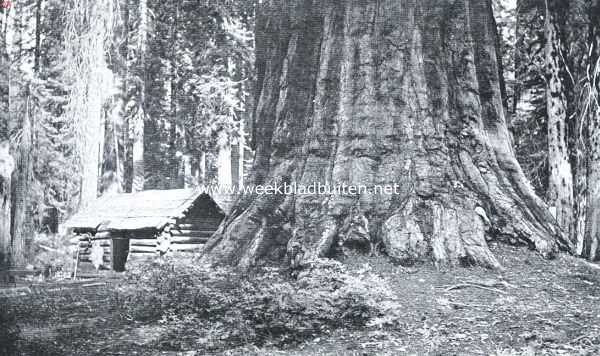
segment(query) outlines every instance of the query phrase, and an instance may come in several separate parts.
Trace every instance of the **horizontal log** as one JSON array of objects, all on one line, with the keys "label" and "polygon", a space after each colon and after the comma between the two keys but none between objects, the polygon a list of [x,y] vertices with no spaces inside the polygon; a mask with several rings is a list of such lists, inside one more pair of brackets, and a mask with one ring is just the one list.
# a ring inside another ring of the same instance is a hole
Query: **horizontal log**
[{"label": "horizontal log", "polygon": [[151,260],[157,258],[158,255],[155,253],[143,253],[139,252],[137,253],[130,253],[128,256],[127,260],[128,262],[137,261],[135,262],[146,261]]},{"label": "horizontal log", "polygon": [[157,240],[155,239],[141,239],[139,240],[130,240],[130,246],[156,246],[157,242]]},{"label": "horizontal log", "polygon": [[180,221],[177,225],[179,226],[186,225],[192,225],[213,224],[218,224],[224,219],[220,218],[199,218],[197,219],[188,219]]},{"label": "horizontal log", "polygon": [[205,244],[173,244],[169,247],[174,251],[198,251],[203,249],[204,245]]},{"label": "horizontal log", "polygon": [[172,227],[170,228],[188,229],[196,229],[196,225],[187,223],[183,223]]},{"label": "horizontal log", "polygon": [[143,252],[156,252],[156,247],[154,246],[131,246],[129,250],[130,253]]},{"label": "horizontal log", "polygon": [[[91,254],[92,250],[91,248],[80,248],[79,253],[80,254]],[[111,248],[109,247],[103,247],[103,250],[104,254],[110,254],[111,252]]]},{"label": "horizontal log", "polygon": [[185,230],[181,229],[183,230],[171,230],[171,234],[174,236],[189,236],[206,237],[210,237],[214,234],[215,230]]},{"label": "horizontal log", "polygon": [[153,231],[154,232],[138,231],[133,231],[127,234],[127,238],[132,239],[130,240],[147,239],[152,239],[156,237],[157,236],[157,232]]},{"label": "horizontal log", "polygon": [[[92,262],[91,257],[87,256],[80,256],[79,259],[80,262]],[[103,256],[103,262],[106,263],[110,263],[111,261],[109,256]]]},{"label": "horizontal log", "polygon": [[157,254],[143,253],[137,253],[135,254],[130,254],[128,257],[127,263],[146,263],[153,260],[157,258]]},{"label": "horizontal log", "polygon": [[153,257],[157,255],[156,251],[149,252],[135,251],[130,251],[128,258],[129,259],[133,257]]},{"label": "horizontal log", "polygon": [[79,238],[80,243],[81,242],[90,241],[111,241],[111,238],[97,238],[93,236],[91,237],[83,237]]},{"label": "horizontal log", "polygon": [[77,274],[77,278],[83,279],[87,279],[100,278],[105,277],[105,274],[99,273],[91,273],[87,272],[89,273],[79,273]]},{"label": "horizontal log", "polygon": [[206,243],[209,239],[208,237],[188,236],[173,236],[169,241],[173,244],[183,244],[187,243],[192,244],[202,244]]},{"label": "horizontal log", "polygon": [[172,229],[171,231],[181,230],[200,231],[215,231],[218,229],[219,225],[217,224],[213,225],[203,225],[195,226],[192,228],[184,228],[180,227]]},{"label": "horizontal log", "polygon": [[[81,242],[79,242],[78,246],[81,248],[90,248],[92,247],[92,243],[83,241]],[[111,246],[110,242],[106,241],[105,241],[98,243],[103,247],[109,247]]]}]

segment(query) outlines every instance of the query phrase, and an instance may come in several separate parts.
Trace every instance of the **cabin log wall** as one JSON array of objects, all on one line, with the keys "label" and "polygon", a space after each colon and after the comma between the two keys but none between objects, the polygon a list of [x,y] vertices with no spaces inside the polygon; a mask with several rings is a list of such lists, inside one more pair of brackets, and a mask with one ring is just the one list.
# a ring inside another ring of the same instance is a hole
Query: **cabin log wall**
[{"label": "cabin log wall", "polygon": [[78,230],[73,231],[77,237],[77,259],[78,273],[83,272],[96,271],[91,262],[92,244],[98,240],[104,251],[102,269],[113,269],[113,239],[128,239],[128,249],[127,264],[131,261],[141,262],[171,251],[178,252],[188,252],[200,251],[206,243],[218,228],[225,215],[220,207],[209,197],[200,197],[181,217],[172,219],[168,224],[161,229],[117,230],[106,231]]}]

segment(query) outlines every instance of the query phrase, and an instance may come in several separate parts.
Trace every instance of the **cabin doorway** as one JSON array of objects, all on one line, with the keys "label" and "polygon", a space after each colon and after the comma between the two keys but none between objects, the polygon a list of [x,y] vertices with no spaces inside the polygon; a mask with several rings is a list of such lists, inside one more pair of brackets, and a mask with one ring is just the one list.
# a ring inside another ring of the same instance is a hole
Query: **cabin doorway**
[{"label": "cabin doorway", "polygon": [[125,267],[127,259],[129,252],[129,238],[114,238],[112,241],[112,254],[111,258],[112,264],[112,269],[117,272],[121,272],[125,271]]}]

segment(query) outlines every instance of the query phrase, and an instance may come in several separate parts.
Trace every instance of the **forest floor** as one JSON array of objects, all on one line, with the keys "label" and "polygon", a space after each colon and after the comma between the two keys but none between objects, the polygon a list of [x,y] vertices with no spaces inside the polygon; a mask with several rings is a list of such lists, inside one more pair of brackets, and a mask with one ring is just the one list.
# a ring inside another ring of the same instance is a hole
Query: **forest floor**
[{"label": "forest floor", "polygon": [[14,296],[0,301],[15,301],[20,339],[17,355],[240,355],[499,355],[600,355],[600,268],[573,257],[562,255],[553,260],[544,260],[537,254],[524,248],[499,245],[491,248],[506,269],[502,273],[480,268],[455,268],[441,271],[427,264],[409,268],[398,266],[381,257],[362,257],[349,259],[348,269],[369,269],[383,279],[397,295],[402,319],[393,327],[338,328],[286,345],[247,345],[215,351],[169,351],[153,342],[163,333],[161,322],[145,323],[115,315],[110,305],[110,294],[115,280],[33,287],[20,296]]}]

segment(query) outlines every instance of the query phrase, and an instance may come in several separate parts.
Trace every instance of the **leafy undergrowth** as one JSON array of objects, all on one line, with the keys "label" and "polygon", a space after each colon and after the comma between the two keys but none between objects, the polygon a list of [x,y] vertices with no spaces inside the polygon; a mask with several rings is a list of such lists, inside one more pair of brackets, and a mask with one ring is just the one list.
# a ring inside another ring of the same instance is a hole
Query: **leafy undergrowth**
[{"label": "leafy undergrowth", "polygon": [[491,247],[507,271],[496,272],[480,268],[451,268],[439,270],[429,263],[408,268],[395,265],[385,258],[353,256],[340,263],[325,262],[292,278],[287,270],[267,269],[244,274],[227,269],[206,269],[181,261],[163,261],[133,269],[118,281],[109,281],[101,287],[70,289],[4,300],[14,307],[0,309],[0,322],[13,327],[0,335],[0,344],[11,346],[15,355],[179,355],[446,355],[595,355],[600,353],[600,270],[583,261],[563,255],[552,261],[544,260],[534,252],[502,245]]}]

